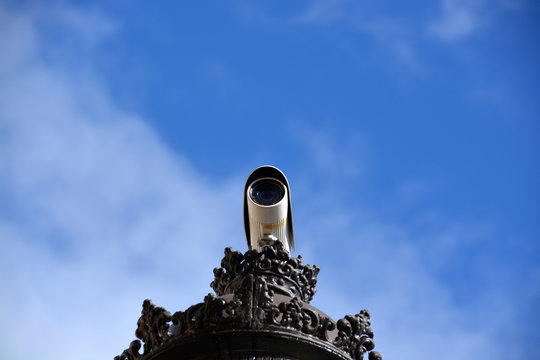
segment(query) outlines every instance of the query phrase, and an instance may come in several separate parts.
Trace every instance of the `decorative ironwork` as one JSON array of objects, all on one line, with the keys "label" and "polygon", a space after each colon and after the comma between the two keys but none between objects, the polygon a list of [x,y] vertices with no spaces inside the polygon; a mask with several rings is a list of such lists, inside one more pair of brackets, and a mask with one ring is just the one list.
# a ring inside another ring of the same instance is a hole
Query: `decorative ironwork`
[{"label": "decorative ironwork", "polygon": [[149,353],[156,348],[169,339],[170,335],[169,330],[169,323],[171,320],[171,316],[169,312],[163,308],[153,304],[151,300],[147,299],[143,302],[143,308],[139,319],[137,323],[138,327],[135,333],[136,337],[144,342],[144,350],[143,354],[138,353],[141,347],[141,342],[138,340],[133,341],[128,348],[120,355],[115,357],[114,360],[136,360]]},{"label": "decorative ironwork", "polygon": [[329,318],[317,312],[307,308],[304,308],[302,302],[296,298],[292,298],[290,302],[282,302],[277,307],[278,310],[272,314],[280,317],[279,321],[276,317],[272,318],[271,323],[296,330],[308,335],[314,336],[322,340],[327,341],[329,340],[329,336],[328,332],[334,330],[336,326],[335,322]]},{"label": "decorative ironwork", "polygon": [[[368,310],[363,310],[355,315],[348,315],[341,319],[337,323],[338,335],[333,342],[334,345],[339,348],[350,354],[351,357],[356,360],[363,359],[364,354],[372,350],[375,345],[373,339],[373,332],[370,326],[370,315]],[[368,360],[382,360],[382,358],[378,352],[371,352]]]},{"label": "decorative ironwork", "polygon": [[234,251],[229,247],[225,249],[225,255],[221,262],[221,268],[215,268],[214,273],[215,279],[210,285],[218,296],[233,292],[237,285],[237,281],[247,274],[264,275],[267,281],[269,287],[278,293],[293,297],[298,297],[309,304],[316,291],[317,276],[320,270],[318,266],[304,265],[300,256],[292,259],[279,241],[274,244],[266,247],[260,252],[256,250],[252,250],[248,251],[244,254],[238,251]]},{"label": "decorative ironwork", "polygon": [[129,348],[123,351],[122,354],[114,357],[114,360],[137,360],[142,358],[142,356],[139,352],[139,351],[141,347],[141,343],[139,340],[135,340],[130,343],[130,344]]},{"label": "decorative ironwork", "polygon": [[[149,300],[144,300],[141,316],[137,323],[136,337],[144,342],[144,352],[140,355],[141,341],[136,340],[120,355],[114,360],[139,360],[154,352],[164,344],[184,336],[196,334],[200,331],[239,329],[278,330],[296,332],[321,340],[341,351],[352,359],[361,360],[365,354],[369,352],[369,360],[382,360],[379,353],[373,351],[374,345],[369,313],[366,309],[355,315],[348,315],[336,322],[308,304],[315,292],[316,277],[319,271],[318,267],[303,264],[300,257],[291,259],[278,241],[275,245],[265,247],[261,252],[251,250],[243,254],[226,247],[220,269],[214,269],[215,279],[211,285],[218,295],[208,294],[203,302],[192,306],[184,311],[178,311],[171,316],[165,309],[156,306]],[[298,296],[289,296],[293,292]]]}]

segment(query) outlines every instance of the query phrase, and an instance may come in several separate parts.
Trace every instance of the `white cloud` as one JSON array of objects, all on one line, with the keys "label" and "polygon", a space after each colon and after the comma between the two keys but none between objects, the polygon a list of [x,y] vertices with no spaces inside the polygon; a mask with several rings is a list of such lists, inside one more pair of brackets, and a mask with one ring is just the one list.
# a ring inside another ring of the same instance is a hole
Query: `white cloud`
[{"label": "white cloud", "polygon": [[428,29],[429,34],[445,40],[457,40],[465,38],[471,35],[481,26],[482,22],[480,17],[481,13],[480,2],[475,0],[440,0],[442,14],[438,19],[429,24]]},{"label": "white cloud", "polygon": [[340,131],[330,124],[324,124],[316,126],[305,124],[297,124],[290,127],[290,134],[302,134],[301,139],[306,152],[310,154],[311,161],[309,165],[325,174],[326,179],[334,176],[345,177],[355,177],[359,176],[368,164],[371,150],[369,144],[362,134],[352,131],[342,136],[336,136]]},{"label": "white cloud", "polygon": [[[339,184],[340,189],[319,186],[324,180],[314,185],[307,179],[301,179],[300,196],[296,196],[295,219],[298,239],[307,239],[302,248],[305,261],[319,265],[321,269],[314,305],[324,310],[335,318],[367,308],[371,311],[376,347],[388,359],[481,359],[500,358],[505,349],[496,335],[505,331],[509,338],[515,337],[518,330],[507,330],[516,313],[512,305],[512,295],[501,296],[501,287],[491,283],[491,274],[498,271],[499,277],[508,276],[508,270],[493,264],[476,264],[467,269],[459,268],[464,260],[477,261],[475,255],[470,252],[471,247],[486,248],[497,235],[496,230],[491,223],[455,223],[436,214],[421,214],[410,217],[410,225],[384,220],[364,205],[357,206],[367,190],[361,175]],[[343,173],[343,169],[362,163],[365,153],[343,151],[343,145],[348,143],[340,132],[321,129],[322,138],[305,136],[306,144],[314,165],[319,163],[318,154],[342,154],[341,158],[324,162],[324,173]],[[425,197],[425,191],[445,190],[442,183],[434,184],[417,179],[397,188],[399,202],[380,206],[408,206],[418,198]],[[467,284],[467,296],[474,299],[459,301],[462,289],[440,274],[458,273],[465,277],[461,282]],[[526,350],[516,350],[511,357],[517,359],[524,356]],[[469,281],[468,276],[485,278],[474,281]],[[320,147],[314,153],[312,140]]]},{"label": "white cloud", "polygon": [[[3,203],[0,221],[0,256],[2,284],[5,290],[0,296],[0,303],[3,309],[0,330],[3,341],[0,357],[5,359],[46,358],[110,358],[127,346],[132,338],[141,303],[145,297],[153,297],[159,304],[182,308],[201,300],[209,290],[212,270],[219,262],[224,246],[232,245],[241,248],[241,201],[227,180],[216,184],[198,174],[186,160],[168,150],[152,130],[140,119],[119,109],[108,100],[106,89],[95,80],[89,81],[87,68],[80,73],[45,65],[40,60],[38,13],[13,13],[3,10],[0,43],[4,47],[0,75],[1,180]],[[65,18],[76,19],[85,16],[71,7]],[[92,27],[99,34],[104,21],[95,21]],[[83,34],[83,42],[97,42],[96,38],[89,39]],[[231,203],[239,213],[231,212]],[[83,33],[90,29],[85,24]]]},{"label": "white cloud", "polygon": [[[437,277],[433,270],[434,253],[450,246],[459,248],[461,243],[470,239],[463,231],[452,233],[450,228],[439,236],[449,236],[445,244],[435,237],[427,239],[431,244],[412,238],[416,235],[406,229],[387,222],[378,222],[372,218],[343,214],[344,220],[337,229],[317,234],[312,241],[334,240],[329,250],[327,241],[325,256],[335,257],[331,264],[326,264],[324,258],[317,259],[317,264],[322,267],[315,305],[327,311],[336,318],[346,313],[354,313],[365,307],[371,311],[376,347],[388,359],[400,358],[405,359],[467,359],[472,358],[481,359],[496,358],[505,349],[496,341],[496,335],[506,324],[500,319],[512,313],[507,303],[501,303],[491,298],[491,293],[482,294],[480,302],[487,302],[485,307],[498,311],[499,316],[486,319],[482,316],[471,312],[471,306],[455,303],[455,290]],[[443,261],[454,253],[443,254],[437,258]],[[352,236],[359,243],[342,241]],[[313,254],[320,254],[320,247]]]},{"label": "white cloud", "polygon": [[387,55],[380,57],[394,65],[398,64],[406,67],[406,69],[417,73],[422,71],[423,66],[416,53],[415,36],[414,27],[398,18],[385,16],[377,13],[366,3],[345,0],[337,1],[320,0],[313,2],[301,13],[290,20],[293,25],[315,25],[319,26],[328,25],[343,25],[351,27],[358,35],[358,42],[366,36],[374,40],[377,44]]},{"label": "white cloud", "polygon": [[293,18],[292,23],[312,25],[315,24],[328,24],[343,21],[347,21],[349,16],[346,10],[346,8],[352,4],[345,0],[338,0],[334,1],[330,0],[317,0],[310,3],[306,10]]}]

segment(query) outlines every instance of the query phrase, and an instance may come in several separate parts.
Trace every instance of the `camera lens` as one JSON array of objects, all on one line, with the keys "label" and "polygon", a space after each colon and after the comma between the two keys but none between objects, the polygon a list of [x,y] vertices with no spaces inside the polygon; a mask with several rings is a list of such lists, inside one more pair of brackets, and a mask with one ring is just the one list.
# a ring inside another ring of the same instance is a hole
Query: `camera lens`
[{"label": "camera lens", "polygon": [[284,197],[285,191],[283,185],[277,181],[270,179],[262,179],[252,184],[250,191],[250,196],[253,201],[259,205],[267,206],[276,204]]}]

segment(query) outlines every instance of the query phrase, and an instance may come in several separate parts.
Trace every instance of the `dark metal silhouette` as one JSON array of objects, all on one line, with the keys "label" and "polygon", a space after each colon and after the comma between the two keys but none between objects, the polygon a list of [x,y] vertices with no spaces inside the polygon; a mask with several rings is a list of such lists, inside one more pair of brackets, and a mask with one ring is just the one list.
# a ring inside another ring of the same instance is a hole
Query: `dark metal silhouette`
[{"label": "dark metal silhouette", "polygon": [[[135,340],[116,360],[221,359],[245,360],[250,359],[324,359],[360,360],[369,352],[369,360],[382,360],[380,354],[375,352],[369,312],[365,309],[354,315],[348,315],[336,322],[322,312],[309,304],[316,291],[315,287],[319,270],[318,266],[304,265],[300,256],[292,259],[279,241],[260,251],[250,250],[243,254],[227,247],[220,268],[214,269],[215,280],[210,284],[216,294],[208,294],[201,303],[192,306],[186,310],[171,314],[162,308],[145,299],[135,335],[139,340]],[[139,353],[143,341],[143,352]]]}]

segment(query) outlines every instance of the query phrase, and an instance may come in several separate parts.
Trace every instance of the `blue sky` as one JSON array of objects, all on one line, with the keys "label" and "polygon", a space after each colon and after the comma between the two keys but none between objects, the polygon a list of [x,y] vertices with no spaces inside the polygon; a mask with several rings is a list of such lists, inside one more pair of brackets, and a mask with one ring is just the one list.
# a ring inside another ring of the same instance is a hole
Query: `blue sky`
[{"label": "blue sky", "polygon": [[245,251],[241,206],[244,181],[255,167],[265,164],[277,165],[288,176],[292,192],[297,249],[305,262],[322,267],[313,304],[337,319],[365,308],[371,309],[376,347],[386,359],[540,359],[540,186],[540,50],[538,45],[540,6],[534,1],[493,0],[396,2],[322,1],[137,2],[117,1],[4,1],[0,3],[0,279],[0,359],[84,359],[111,358],[130,345],[144,298],[175,312],[203,300],[226,246]]}]

